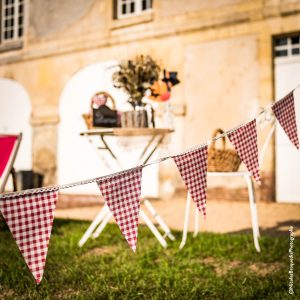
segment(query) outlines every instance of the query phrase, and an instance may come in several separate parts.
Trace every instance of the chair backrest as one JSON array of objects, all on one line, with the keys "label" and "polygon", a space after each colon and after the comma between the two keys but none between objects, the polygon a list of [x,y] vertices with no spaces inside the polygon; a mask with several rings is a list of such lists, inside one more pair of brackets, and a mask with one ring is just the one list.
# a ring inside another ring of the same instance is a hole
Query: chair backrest
[{"label": "chair backrest", "polygon": [[275,131],[275,123],[273,123],[271,127],[265,140],[261,150],[259,154],[259,166],[261,166],[263,161],[265,157],[267,148]]},{"label": "chair backrest", "polygon": [[19,147],[22,137],[22,133],[16,135],[4,134],[0,134],[0,193],[2,193],[3,192],[10,173],[12,170],[13,166]]},{"label": "chair backrest", "polygon": [[268,133],[263,144],[259,154],[259,166],[262,166],[262,161],[263,163],[266,153],[266,151],[269,145],[273,134],[274,134],[275,130],[275,117],[273,116],[268,116],[270,117],[265,117],[265,119],[261,122],[260,123],[265,125],[266,124],[270,124],[270,128]]}]

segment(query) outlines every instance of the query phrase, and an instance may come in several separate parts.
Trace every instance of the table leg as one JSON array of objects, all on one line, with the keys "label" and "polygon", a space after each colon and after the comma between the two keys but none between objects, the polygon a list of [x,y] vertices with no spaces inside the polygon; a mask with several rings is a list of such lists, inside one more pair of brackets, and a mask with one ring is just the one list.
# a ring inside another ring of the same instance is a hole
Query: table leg
[{"label": "table leg", "polygon": [[109,210],[103,220],[93,234],[92,237],[92,238],[96,239],[95,238],[99,237],[99,236],[104,229],[107,224],[112,217],[112,215],[110,211]]},{"label": "table leg", "polygon": [[[146,164],[159,147],[162,143],[165,137],[164,133],[161,135],[156,135],[152,137],[143,151],[140,157],[140,163],[145,164]],[[145,199],[143,202],[149,211],[153,216],[156,220],[165,233],[164,237],[165,236],[166,236],[172,240],[175,240],[175,238],[172,234],[169,228],[163,220],[158,214],[149,200]],[[153,144],[157,137],[159,137],[155,144],[153,148],[147,156],[145,156],[147,153],[147,149]]]},{"label": "table leg", "polygon": [[105,147],[103,149],[107,150],[117,163],[120,168],[123,169],[123,167],[121,163],[118,159],[117,157],[109,146],[107,142],[105,140],[103,135],[100,136],[102,143],[103,143]]},{"label": "table leg", "polygon": [[145,159],[144,158],[143,164],[146,164],[149,160],[151,157],[159,147],[163,141],[165,136],[163,133],[158,140],[155,147],[154,147]]},{"label": "table leg", "polygon": [[139,162],[143,161],[143,157],[144,157],[148,149],[155,139],[156,137],[156,135],[154,135],[149,141],[142,152],[139,159]]},{"label": "table leg", "polygon": [[160,216],[159,216],[157,212],[149,200],[145,199],[144,198],[143,202],[149,211],[158,223],[162,229],[165,233],[165,235],[173,241],[175,240],[175,238],[172,234],[169,228]]},{"label": "table leg", "polygon": [[167,248],[167,243],[166,241],[154,225],[148,217],[141,208],[140,212],[140,216],[145,222],[148,227],[157,239],[162,246],[162,247]]},{"label": "table leg", "polygon": [[106,216],[108,208],[107,205],[105,205],[98,214],[91,224],[82,237],[78,244],[80,248],[81,247],[82,247],[91,235],[98,225],[103,219]]}]

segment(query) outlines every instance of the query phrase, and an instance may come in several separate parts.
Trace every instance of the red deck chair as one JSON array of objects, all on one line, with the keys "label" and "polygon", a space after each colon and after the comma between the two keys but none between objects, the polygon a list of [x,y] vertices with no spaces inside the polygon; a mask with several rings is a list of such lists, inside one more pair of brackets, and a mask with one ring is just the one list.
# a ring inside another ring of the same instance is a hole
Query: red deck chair
[{"label": "red deck chair", "polygon": [[0,193],[4,192],[4,189],[10,174],[13,176],[14,190],[16,190],[15,176],[15,172],[14,171],[13,166],[19,147],[22,137],[22,133],[16,135],[4,134],[0,134]]}]

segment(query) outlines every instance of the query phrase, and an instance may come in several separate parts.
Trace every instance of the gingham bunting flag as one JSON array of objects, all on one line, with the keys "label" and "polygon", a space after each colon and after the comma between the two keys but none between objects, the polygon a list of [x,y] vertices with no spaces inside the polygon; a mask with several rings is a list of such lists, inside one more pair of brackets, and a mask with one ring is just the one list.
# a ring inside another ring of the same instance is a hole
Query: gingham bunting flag
[{"label": "gingham bunting flag", "polygon": [[53,223],[53,214],[56,207],[57,196],[58,192],[57,191],[42,192],[20,196],[16,196],[15,198],[5,198],[0,200],[0,210],[13,236],[28,267],[35,279],[37,284],[41,282],[43,275],[51,232]]},{"label": "gingham bunting flag", "polygon": [[282,99],[276,102],[272,107],[273,112],[281,126],[289,138],[291,142],[295,145],[298,150],[299,148],[299,142],[297,132],[297,128],[295,111],[294,102],[294,98],[293,91],[286,96]]},{"label": "gingham bunting flag", "polygon": [[204,145],[204,147],[191,151],[181,155],[173,156],[173,158],[177,166],[183,180],[193,200],[196,204],[199,211],[203,214],[205,219],[206,213],[206,202],[207,180],[207,161],[208,147]]},{"label": "gingham bunting flag", "polygon": [[248,170],[253,176],[258,183],[260,183],[259,166],[258,152],[257,139],[257,132],[256,121],[255,119],[244,125],[240,127],[236,130],[232,132],[228,133],[228,137],[231,142],[235,148],[239,156],[246,166]]},{"label": "gingham bunting flag", "polygon": [[127,171],[102,180],[97,181],[101,193],[104,198],[120,229],[133,251],[136,251],[140,205],[142,173],[142,168],[140,167]]}]

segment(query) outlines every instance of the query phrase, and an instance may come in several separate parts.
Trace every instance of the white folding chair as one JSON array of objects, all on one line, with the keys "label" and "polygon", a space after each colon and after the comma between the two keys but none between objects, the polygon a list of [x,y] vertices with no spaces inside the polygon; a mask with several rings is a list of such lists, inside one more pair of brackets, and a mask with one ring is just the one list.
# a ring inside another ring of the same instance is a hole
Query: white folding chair
[{"label": "white folding chair", "polygon": [[13,168],[13,166],[19,147],[22,137],[22,133],[21,133],[17,135],[7,134],[0,134],[0,193],[4,192],[5,186],[9,177],[10,174],[12,174],[13,178],[14,189],[16,189],[15,176],[15,172]]},{"label": "white folding chair", "polygon": [[[238,171],[236,172],[208,172],[207,175],[210,176],[239,177],[243,177],[247,184],[249,198],[250,210],[252,225],[253,236],[255,249],[260,253],[260,247],[258,239],[260,236],[256,204],[253,182],[251,173],[247,172]],[[269,116],[267,117],[265,114],[265,119],[261,122],[266,122],[271,123],[271,127],[261,150],[259,160],[259,165],[261,166],[269,143],[274,132],[275,128],[274,118]],[[191,197],[188,192],[187,198],[184,224],[182,241],[179,248],[182,249],[186,243],[188,230],[190,209],[191,201]],[[195,216],[194,237],[196,237],[199,231],[199,213],[197,208],[195,206]]]}]

